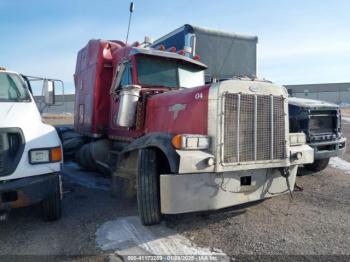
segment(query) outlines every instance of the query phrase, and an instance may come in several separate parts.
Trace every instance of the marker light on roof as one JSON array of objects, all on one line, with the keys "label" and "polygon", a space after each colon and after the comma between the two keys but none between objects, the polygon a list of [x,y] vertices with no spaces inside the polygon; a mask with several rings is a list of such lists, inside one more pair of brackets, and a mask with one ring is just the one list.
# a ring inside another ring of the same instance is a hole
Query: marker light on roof
[{"label": "marker light on roof", "polygon": [[174,52],[175,53],[176,52],[176,48],[174,47],[172,47],[167,50],[170,52]]},{"label": "marker light on roof", "polygon": [[195,60],[199,61],[200,60],[200,56],[199,55],[196,55],[192,58]]},{"label": "marker light on roof", "polygon": [[159,48],[157,48],[161,51],[164,51],[165,50],[165,46],[163,45],[159,45]]}]

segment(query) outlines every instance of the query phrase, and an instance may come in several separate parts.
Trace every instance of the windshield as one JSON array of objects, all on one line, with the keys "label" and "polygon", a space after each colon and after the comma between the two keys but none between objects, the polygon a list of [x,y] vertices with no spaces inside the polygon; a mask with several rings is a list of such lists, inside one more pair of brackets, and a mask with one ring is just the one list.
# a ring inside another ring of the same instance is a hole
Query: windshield
[{"label": "windshield", "polygon": [[137,70],[138,80],[141,85],[163,86],[176,88],[181,87],[189,88],[204,85],[204,70],[197,66],[189,63],[185,63],[180,60],[160,58],[161,57],[146,56],[142,56],[137,58]]},{"label": "windshield", "polygon": [[20,78],[18,75],[11,73],[4,72],[0,72],[0,102],[21,102],[30,100],[30,98],[24,83]]}]

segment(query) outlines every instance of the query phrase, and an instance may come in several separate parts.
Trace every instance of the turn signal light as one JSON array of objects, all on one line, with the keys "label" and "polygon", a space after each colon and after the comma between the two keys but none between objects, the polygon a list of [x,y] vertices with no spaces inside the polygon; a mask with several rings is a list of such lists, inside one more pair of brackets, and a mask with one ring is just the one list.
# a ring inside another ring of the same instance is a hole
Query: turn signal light
[{"label": "turn signal light", "polygon": [[182,147],[182,137],[181,135],[177,135],[173,137],[172,142],[173,146],[177,149],[181,149]]},{"label": "turn signal light", "polygon": [[51,161],[54,162],[58,162],[62,160],[62,152],[61,147],[56,147],[58,148],[52,148],[51,151]]}]

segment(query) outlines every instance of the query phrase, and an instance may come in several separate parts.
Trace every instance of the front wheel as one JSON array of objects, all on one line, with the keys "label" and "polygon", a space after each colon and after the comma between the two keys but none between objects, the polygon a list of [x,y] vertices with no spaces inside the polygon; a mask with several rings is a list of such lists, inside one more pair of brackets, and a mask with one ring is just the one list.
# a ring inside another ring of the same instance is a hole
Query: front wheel
[{"label": "front wheel", "polygon": [[143,225],[152,225],[160,223],[161,218],[160,209],[160,188],[159,184],[160,172],[160,165],[156,150],[151,148],[141,149],[139,152],[138,165],[137,188],[137,198],[139,214],[141,221]]},{"label": "front wheel", "polygon": [[326,159],[322,159],[316,160],[311,164],[304,165],[305,168],[311,171],[313,171],[318,172],[323,170],[328,167],[329,161],[331,159],[327,158]]},{"label": "front wheel", "polygon": [[61,196],[60,183],[58,179],[57,180],[57,185],[55,191],[53,192],[47,197],[42,201],[42,206],[43,220],[46,221],[54,221],[60,219],[61,215]]}]

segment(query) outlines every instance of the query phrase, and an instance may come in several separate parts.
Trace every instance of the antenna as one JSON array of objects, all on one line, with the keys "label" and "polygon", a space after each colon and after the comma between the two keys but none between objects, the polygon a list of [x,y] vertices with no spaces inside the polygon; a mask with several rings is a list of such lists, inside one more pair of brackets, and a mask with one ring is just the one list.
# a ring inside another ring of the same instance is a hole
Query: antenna
[{"label": "antenna", "polygon": [[[129,35],[130,28],[132,16],[132,14],[134,10],[134,2],[132,1],[131,0],[129,10],[130,14],[129,15],[129,19],[127,33],[126,37],[125,46],[127,46]],[[125,55],[125,50],[124,52],[124,57]]]}]

